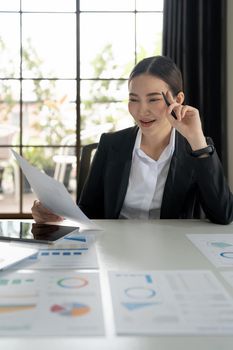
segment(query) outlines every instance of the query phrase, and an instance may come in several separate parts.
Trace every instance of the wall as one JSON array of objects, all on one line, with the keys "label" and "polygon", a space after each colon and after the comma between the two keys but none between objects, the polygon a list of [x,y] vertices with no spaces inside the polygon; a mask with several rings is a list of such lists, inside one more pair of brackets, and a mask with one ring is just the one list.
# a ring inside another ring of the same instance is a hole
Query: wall
[{"label": "wall", "polygon": [[227,5],[227,102],[228,100],[227,107],[227,115],[228,131],[227,135],[228,139],[228,181],[232,191],[233,191],[233,39],[232,35],[233,31],[233,0],[228,0]]}]

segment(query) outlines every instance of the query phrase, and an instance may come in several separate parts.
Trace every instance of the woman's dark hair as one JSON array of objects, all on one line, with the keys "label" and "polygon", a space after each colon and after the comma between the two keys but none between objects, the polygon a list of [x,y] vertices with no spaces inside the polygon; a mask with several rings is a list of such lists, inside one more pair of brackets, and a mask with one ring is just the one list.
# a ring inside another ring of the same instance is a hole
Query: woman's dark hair
[{"label": "woman's dark hair", "polygon": [[138,63],[136,65],[133,69],[129,77],[129,82],[135,77],[142,74],[149,74],[157,77],[164,81],[169,87],[174,97],[181,91],[183,91],[183,82],[181,73],[179,69],[173,61],[173,60],[168,57],[164,56],[152,56],[154,57],[149,57],[142,60]]}]

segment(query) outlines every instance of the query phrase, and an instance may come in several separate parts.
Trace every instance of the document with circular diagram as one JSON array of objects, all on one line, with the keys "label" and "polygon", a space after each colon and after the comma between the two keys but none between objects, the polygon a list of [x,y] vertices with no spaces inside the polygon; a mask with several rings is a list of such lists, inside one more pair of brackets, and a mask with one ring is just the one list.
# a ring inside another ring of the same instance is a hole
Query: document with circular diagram
[{"label": "document with circular diagram", "polygon": [[115,320],[116,334],[129,335],[179,335],[183,334],[190,335],[216,335],[233,334],[233,300],[220,283],[211,271],[203,270],[176,270],[172,271],[125,271],[109,272],[110,284]]},{"label": "document with circular diagram", "polygon": [[100,291],[99,276],[97,273],[83,273],[74,270],[46,271],[21,270],[0,276],[0,336],[7,336],[11,337],[24,335],[25,336],[49,335],[58,336],[78,336],[82,335],[89,336],[104,335],[104,326]]},{"label": "document with circular diagram", "polygon": [[217,267],[233,267],[233,234],[187,234],[187,236],[191,241],[202,253],[211,263]]}]

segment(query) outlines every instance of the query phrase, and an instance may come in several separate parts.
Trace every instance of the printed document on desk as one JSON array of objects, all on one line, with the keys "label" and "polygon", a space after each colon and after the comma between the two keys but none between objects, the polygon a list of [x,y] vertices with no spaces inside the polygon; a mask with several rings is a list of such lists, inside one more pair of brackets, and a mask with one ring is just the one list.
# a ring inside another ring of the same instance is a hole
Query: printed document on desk
[{"label": "printed document on desk", "polygon": [[202,252],[205,257],[209,259],[209,261],[217,267],[233,267],[233,234],[201,234],[187,234],[187,236],[196,247]]},{"label": "printed document on desk", "polygon": [[[0,277],[0,336],[16,337],[23,336],[37,336],[41,335],[56,336],[95,336],[104,335],[104,325],[100,287],[99,274],[94,272],[89,272],[83,273],[79,271],[66,269],[59,271],[38,271],[28,270],[12,271],[6,275]],[[33,348],[33,346],[27,347],[24,348]],[[69,349],[69,345],[65,347]]]},{"label": "printed document on desk", "polygon": [[[53,245],[48,245],[42,244],[37,246],[39,250],[37,254],[16,265],[17,270],[18,269],[47,270],[48,269],[53,270],[70,269],[98,269],[98,262],[96,249],[95,242],[95,236],[89,233],[86,235],[75,234],[67,237]],[[14,266],[10,269],[15,269]]]},{"label": "printed document on desk", "polygon": [[72,198],[63,184],[52,178],[46,174],[42,172],[35,167],[29,164],[26,160],[13,150],[12,151],[22,170],[27,179],[38,198],[45,207],[49,209],[53,212],[74,222],[76,222],[81,229],[95,230],[99,230],[101,228],[94,223],[81,211]]},{"label": "printed document on desk", "polygon": [[132,335],[137,335],[141,334],[148,335],[179,335],[183,334],[196,335],[233,335],[233,320],[231,316],[233,312],[233,303],[232,299],[212,272],[207,270],[165,270],[163,271],[113,271],[109,273],[115,320],[117,334]]}]

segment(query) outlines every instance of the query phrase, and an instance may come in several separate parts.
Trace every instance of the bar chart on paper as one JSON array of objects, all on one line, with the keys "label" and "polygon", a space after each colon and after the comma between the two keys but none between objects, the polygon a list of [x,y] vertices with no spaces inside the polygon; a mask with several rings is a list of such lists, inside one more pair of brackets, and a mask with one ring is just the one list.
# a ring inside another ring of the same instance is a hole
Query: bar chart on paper
[{"label": "bar chart on paper", "polygon": [[34,278],[26,278],[20,277],[13,278],[5,277],[0,277],[0,314],[11,314],[9,315],[21,313],[24,311],[32,310],[36,308],[36,300],[38,296],[38,291],[35,282]]},{"label": "bar chart on paper", "polygon": [[98,263],[96,249],[94,239],[91,235],[85,236],[74,235],[64,239],[60,242],[55,245],[44,246],[46,247],[41,246],[37,254],[25,260],[26,261],[17,266],[18,269],[28,268],[33,269],[44,269],[77,268],[81,269],[85,268],[90,269],[98,269]]}]

